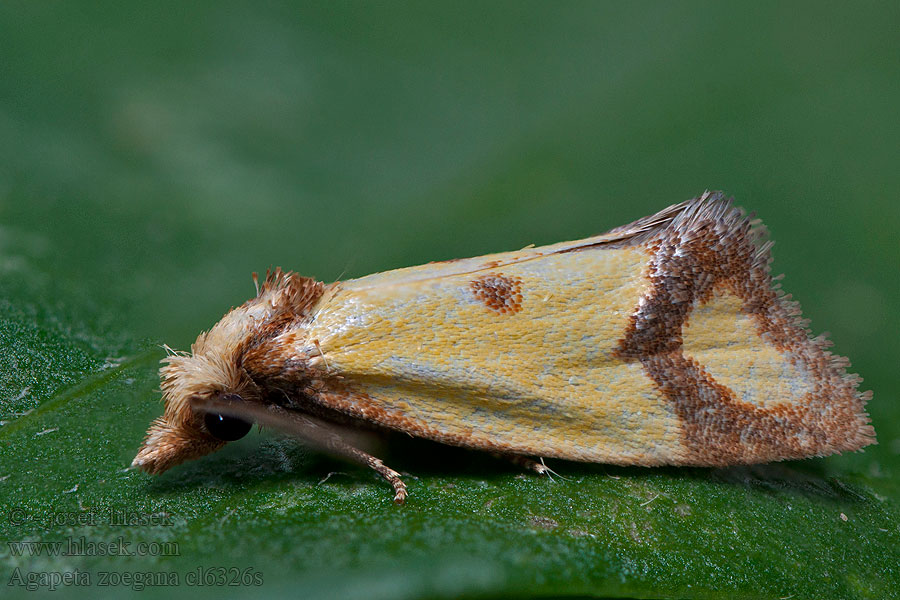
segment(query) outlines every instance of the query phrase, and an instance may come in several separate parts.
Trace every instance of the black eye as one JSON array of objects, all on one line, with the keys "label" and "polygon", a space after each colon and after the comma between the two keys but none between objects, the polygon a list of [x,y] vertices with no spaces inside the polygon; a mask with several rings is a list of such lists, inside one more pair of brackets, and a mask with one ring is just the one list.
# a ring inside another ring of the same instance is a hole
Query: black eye
[{"label": "black eye", "polygon": [[241,419],[216,413],[207,412],[204,417],[204,423],[209,433],[215,437],[223,441],[234,441],[243,437],[250,431],[252,424]]}]

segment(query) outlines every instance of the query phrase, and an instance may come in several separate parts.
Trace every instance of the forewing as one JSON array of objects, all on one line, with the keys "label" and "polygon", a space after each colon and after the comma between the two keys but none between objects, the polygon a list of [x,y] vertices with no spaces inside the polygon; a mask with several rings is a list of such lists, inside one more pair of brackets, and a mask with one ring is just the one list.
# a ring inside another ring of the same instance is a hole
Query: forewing
[{"label": "forewing", "polygon": [[822,341],[810,338],[795,306],[773,289],[768,270],[768,244],[760,244],[761,230],[720,196],[705,195],[602,236],[547,247],[399,270],[337,284],[317,307],[309,333],[333,376],[322,381],[318,401],[332,408],[412,434],[459,445],[517,453],[621,464],[728,464],[777,460],[856,449],[874,440],[855,378],[844,373],[846,362],[828,354]]}]

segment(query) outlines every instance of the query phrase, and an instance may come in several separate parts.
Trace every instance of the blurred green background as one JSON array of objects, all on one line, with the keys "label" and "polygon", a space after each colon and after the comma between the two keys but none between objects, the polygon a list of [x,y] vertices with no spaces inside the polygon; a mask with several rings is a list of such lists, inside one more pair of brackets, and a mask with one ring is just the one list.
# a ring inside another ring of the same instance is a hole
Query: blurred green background
[{"label": "blurred green background", "polygon": [[[331,593],[338,578],[346,595],[381,590],[384,598],[518,593],[666,597],[884,597],[898,576],[900,428],[897,334],[900,330],[900,118],[900,3],[872,3],[345,3],[218,2],[3,2],[0,13],[0,420],[0,499],[33,507],[94,506],[170,510],[181,516],[182,561],[134,562],[180,568],[218,556],[272,567],[269,589]],[[775,240],[774,265],[817,333],[826,330],[875,396],[869,406],[880,444],[861,453],[763,470],[735,472],[607,470],[563,464],[603,500],[604,510],[574,507],[566,484],[550,489],[485,460],[426,446],[439,458],[410,462],[404,451],[391,450],[395,467],[424,476],[411,482],[413,506],[398,514],[384,485],[358,471],[263,436],[235,454],[211,458],[154,483],[126,467],[150,418],[160,412],[155,367],[162,342],[182,349],[229,308],[253,295],[250,273],[278,265],[327,281],[415,264],[586,237],[706,191],[720,188],[763,219]],[[643,535],[647,520],[622,518],[617,506],[641,507],[654,493],[709,502],[704,526],[654,516],[659,539]],[[871,529],[841,533],[815,520],[858,495]],[[15,566],[64,568],[131,565],[111,559],[27,562],[0,551],[0,580]],[[777,535],[794,506],[771,490],[785,492],[813,517],[792,529],[791,551],[758,532]],[[530,519],[540,508],[572,516],[573,543],[543,538],[559,533]],[[57,539],[71,529],[12,526],[0,523],[3,539]],[[515,499],[501,516],[469,508],[495,491]],[[335,492],[314,485],[330,471],[351,472]],[[718,531],[745,527],[747,538],[712,541]],[[287,491],[294,494],[288,514],[271,509]],[[716,524],[716,511],[750,517]],[[622,536],[641,547],[632,555],[620,545]],[[628,496],[627,486],[646,486],[647,495]],[[404,531],[422,536],[409,550]],[[536,543],[532,555],[512,552]],[[297,556],[292,538],[308,546]]]}]

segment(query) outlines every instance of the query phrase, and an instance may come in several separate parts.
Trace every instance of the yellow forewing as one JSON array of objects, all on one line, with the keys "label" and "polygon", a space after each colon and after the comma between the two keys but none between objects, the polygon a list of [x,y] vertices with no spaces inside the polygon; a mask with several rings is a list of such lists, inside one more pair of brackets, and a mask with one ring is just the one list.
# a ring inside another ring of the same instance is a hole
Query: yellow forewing
[{"label": "yellow forewing", "polygon": [[[404,418],[420,425],[426,437],[462,442],[471,446],[611,463],[652,464],[670,462],[679,450],[679,422],[637,362],[624,362],[613,355],[640,297],[647,289],[648,252],[641,247],[605,248],[601,245],[567,253],[544,248],[410,268],[341,283],[318,304],[308,338],[316,341],[330,370],[340,373],[353,390],[364,393],[385,413],[381,420]],[[515,311],[498,312],[476,294],[479,277],[500,278],[515,282],[522,300]]]},{"label": "yellow forewing", "polygon": [[685,355],[700,364],[718,383],[727,387],[738,400],[766,409],[771,409],[781,405],[802,405],[814,388],[809,383],[811,377],[801,365],[763,340],[751,318],[741,312],[743,301],[718,289],[709,301],[694,309],[683,331],[684,340],[683,349]]}]

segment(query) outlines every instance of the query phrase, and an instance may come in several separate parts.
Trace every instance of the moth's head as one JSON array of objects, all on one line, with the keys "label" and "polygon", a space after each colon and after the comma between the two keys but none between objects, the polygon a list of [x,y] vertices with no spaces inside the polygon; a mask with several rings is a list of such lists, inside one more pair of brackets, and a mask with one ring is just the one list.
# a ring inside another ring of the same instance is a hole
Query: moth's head
[{"label": "moth's head", "polygon": [[252,423],[235,415],[203,410],[202,406],[223,402],[233,405],[245,404],[259,406],[264,398],[245,367],[243,358],[250,349],[293,319],[301,318],[322,294],[323,284],[278,269],[268,274],[256,297],[226,314],[209,332],[201,333],[191,347],[191,353],[170,351],[160,371],[165,408],[163,416],[153,421],[142,446],[131,464],[153,474],[157,474],[183,462],[203,456],[221,448],[228,442],[239,439],[249,432]]}]

